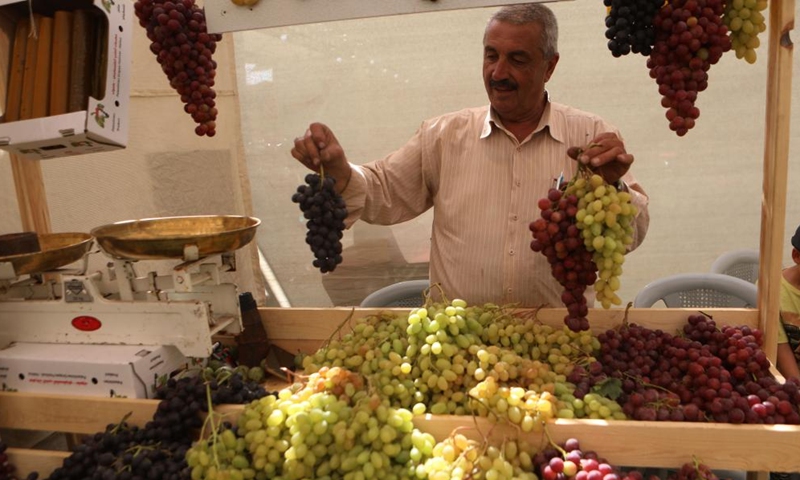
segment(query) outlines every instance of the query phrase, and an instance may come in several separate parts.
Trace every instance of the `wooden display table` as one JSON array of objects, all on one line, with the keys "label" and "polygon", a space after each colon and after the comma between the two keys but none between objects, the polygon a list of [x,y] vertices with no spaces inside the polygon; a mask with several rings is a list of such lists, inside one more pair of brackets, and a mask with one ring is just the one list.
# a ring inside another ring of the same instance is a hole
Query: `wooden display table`
[{"label": "wooden display table", "polygon": [[[584,449],[597,451],[615,465],[634,465],[644,467],[676,467],[696,456],[712,468],[754,471],[800,471],[800,459],[796,454],[800,439],[800,426],[778,425],[739,425],[708,423],[578,420],[559,419],[547,425],[547,430],[556,442],[575,436]],[[107,424],[120,421],[130,411],[129,423],[142,426],[151,418],[157,404],[157,400],[82,397],[0,392],[0,427],[7,428],[90,434],[104,430]],[[313,352],[326,341],[348,317],[359,318],[378,310],[337,308],[333,309],[281,309],[261,308],[260,312],[269,338],[276,344],[291,351]],[[442,440],[457,428],[476,438],[491,431],[492,438],[518,435],[516,430],[467,416],[425,416],[415,418],[416,426]],[[682,326],[694,309],[633,309],[628,312],[628,322],[671,332]],[[69,453],[9,448],[9,456],[23,474],[36,470],[45,476],[60,464]],[[759,319],[757,310],[737,309],[705,309],[719,325],[726,324],[756,326]],[[626,313],[622,310],[592,310],[589,318],[596,333],[621,324]],[[537,319],[543,323],[560,327],[565,309],[542,309],[537,312]],[[542,445],[548,440],[541,434],[524,434],[533,445]],[[244,407],[228,405],[217,409],[234,417]],[[267,389],[280,388],[277,383]]]}]

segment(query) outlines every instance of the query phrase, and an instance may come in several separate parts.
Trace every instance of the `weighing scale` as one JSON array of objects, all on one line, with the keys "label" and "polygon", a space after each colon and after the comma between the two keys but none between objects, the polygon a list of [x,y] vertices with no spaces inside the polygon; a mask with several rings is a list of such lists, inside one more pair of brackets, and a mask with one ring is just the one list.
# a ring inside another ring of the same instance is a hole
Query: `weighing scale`
[{"label": "weighing scale", "polygon": [[[40,251],[0,257],[0,349],[14,342],[141,345],[174,345],[184,356],[206,358],[213,352],[213,335],[223,333],[235,335],[243,331],[237,285],[220,281],[222,273],[235,271],[235,251],[253,240],[260,219],[240,216],[184,216],[125,221],[94,228],[90,233],[56,233],[39,235]],[[139,260],[178,261],[169,274],[137,273],[135,267]],[[103,270],[88,271],[89,256],[104,255],[108,260]]]}]

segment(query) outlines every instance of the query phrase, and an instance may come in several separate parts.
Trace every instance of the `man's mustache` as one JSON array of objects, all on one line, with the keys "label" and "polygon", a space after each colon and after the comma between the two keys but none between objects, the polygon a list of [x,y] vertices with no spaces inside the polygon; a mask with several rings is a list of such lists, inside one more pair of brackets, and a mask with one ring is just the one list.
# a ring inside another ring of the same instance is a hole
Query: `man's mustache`
[{"label": "man's mustache", "polygon": [[516,83],[508,79],[498,80],[499,81],[490,80],[490,87],[494,89],[494,88],[505,89],[516,89],[517,87]]}]

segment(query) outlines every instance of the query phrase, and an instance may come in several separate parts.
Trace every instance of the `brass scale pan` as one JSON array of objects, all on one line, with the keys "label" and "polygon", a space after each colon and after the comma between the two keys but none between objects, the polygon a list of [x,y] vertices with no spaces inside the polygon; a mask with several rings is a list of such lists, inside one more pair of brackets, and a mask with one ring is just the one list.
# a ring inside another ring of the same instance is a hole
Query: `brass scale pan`
[{"label": "brass scale pan", "polygon": [[252,217],[218,215],[214,216],[187,216],[154,218],[119,222],[95,228],[89,233],[59,233],[39,234],[40,251],[0,257],[0,263],[10,261],[17,275],[51,271],[79,260],[90,250],[93,238],[107,255],[118,259],[132,260],[182,259],[187,246],[196,246],[199,258],[234,251],[246,245],[253,239],[260,220]]}]

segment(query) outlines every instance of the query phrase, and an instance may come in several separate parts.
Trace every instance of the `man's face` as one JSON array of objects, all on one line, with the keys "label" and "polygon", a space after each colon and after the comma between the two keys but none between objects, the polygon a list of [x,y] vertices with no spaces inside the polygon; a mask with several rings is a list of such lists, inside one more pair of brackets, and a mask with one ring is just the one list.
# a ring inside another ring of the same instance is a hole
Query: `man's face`
[{"label": "man's face", "polygon": [[537,116],[544,101],[544,88],[555,68],[559,55],[545,61],[541,45],[541,28],[540,24],[517,25],[493,20],[487,27],[484,39],[483,74],[485,87],[492,106],[502,119],[513,121],[523,121],[532,116]]}]

